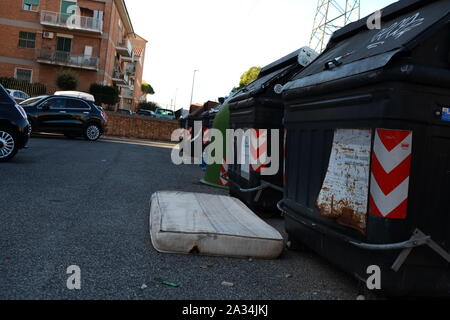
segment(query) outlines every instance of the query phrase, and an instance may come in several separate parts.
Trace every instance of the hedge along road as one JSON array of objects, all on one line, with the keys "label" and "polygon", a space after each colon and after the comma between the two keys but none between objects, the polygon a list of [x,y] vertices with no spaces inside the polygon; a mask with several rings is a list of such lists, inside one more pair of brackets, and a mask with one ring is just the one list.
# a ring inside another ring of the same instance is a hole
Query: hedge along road
[{"label": "hedge along road", "polygon": [[[196,166],[174,166],[170,160],[170,145],[137,140],[103,139],[95,143],[78,140],[68,140],[60,136],[40,136],[31,139],[30,148],[22,151],[12,162],[0,166],[0,289],[0,299],[237,299],[355,299],[358,293],[356,282],[314,254],[285,251],[279,260],[269,261],[163,254],[156,252],[151,245],[148,223],[150,198],[152,193],[159,190],[173,190],[212,193],[225,193],[197,183],[203,174]],[[66,284],[68,278],[67,267],[77,265],[81,270],[81,290],[68,290]],[[273,219],[268,221],[282,232],[283,224],[281,219]],[[162,280],[179,286],[174,287],[161,284]],[[233,287],[223,286],[222,282],[234,283]]]}]

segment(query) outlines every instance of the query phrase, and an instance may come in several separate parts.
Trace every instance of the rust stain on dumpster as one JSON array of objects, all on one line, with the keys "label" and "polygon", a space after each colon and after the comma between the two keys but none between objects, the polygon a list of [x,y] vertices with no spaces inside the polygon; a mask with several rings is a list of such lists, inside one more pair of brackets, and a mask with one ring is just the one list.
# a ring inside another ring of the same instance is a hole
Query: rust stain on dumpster
[{"label": "rust stain on dumpster", "polygon": [[335,219],[337,223],[365,232],[367,219],[370,166],[371,142],[371,138],[372,134],[371,130],[351,129],[336,129],[335,134],[332,152],[330,158],[327,174],[316,205],[321,216],[332,219]]}]

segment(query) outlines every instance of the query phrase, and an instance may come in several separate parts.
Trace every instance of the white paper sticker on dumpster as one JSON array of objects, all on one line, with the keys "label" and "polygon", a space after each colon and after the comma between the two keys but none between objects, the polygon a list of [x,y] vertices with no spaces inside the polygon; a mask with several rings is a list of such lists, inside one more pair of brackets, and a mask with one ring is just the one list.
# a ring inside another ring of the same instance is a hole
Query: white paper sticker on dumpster
[{"label": "white paper sticker on dumpster", "polygon": [[241,162],[241,176],[249,181],[250,179],[250,137],[246,135],[244,135],[242,139]]},{"label": "white paper sticker on dumpster", "polygon": [[333,146],[328,169],[326,177],[317,202],[317,206],[320,211],[321,216],[336,219],[339,224],[351,227],[364,232],[366,229],[366,224],[368,208],[368,200],[370,169],[371,143],[372,130],[342,129],[336,129],[334,136]]}]

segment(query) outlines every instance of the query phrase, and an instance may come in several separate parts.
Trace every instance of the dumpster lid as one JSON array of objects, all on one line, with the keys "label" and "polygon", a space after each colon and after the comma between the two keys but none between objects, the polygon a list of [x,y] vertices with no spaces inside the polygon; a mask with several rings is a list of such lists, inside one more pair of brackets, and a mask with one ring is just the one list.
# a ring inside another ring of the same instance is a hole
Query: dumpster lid
[{"label": "dumpster lid", "polygon": [[[437,0],[401,0],[390,5],[382,9],[381,13],[381,18],[382,22],[388,21],[405,13],[419,8],[428,3],[428,4],[434,1],[439,1]],[[336,31],[335,31],[330,39],[330,45],[359,32],[364,29],[367,29],[367,20],[375,13],[373,13],[358,21],[351,23]]]},{"label": "dumpster lid", "polygon": [[257,79],[242,89],[240,93],[236,95],[232,98],[231,103],[247,99],[259,93],[262,89],[273,84],[277,84],[278,79],[284,78],[287,75],[298,71],[312,62],[318,55],[314,50],[308,47],[303,47],[276,61],[261,69],[260,73]]},{"label": "dumpster lid", "polygon": [[[367,19],[362,19],[342,32],[334,34],[334,41],[341,40],[338,42],[332,43],[325,52],[306,68],[295,76],[291,82],[285,85],[284,90],[315,85],[381,68],[387,65],[397,53],[411,49],[417,42],[418,38],[423,36],[429,31],[440,25],[444,25],[449,22],[450,0],[423,1],[415,0],[407,0],[394,7],[388,7],[389,20],[383,21],[384,28],[380,30],[371,30],[366,27],[359,27],[362,23],[366,24]],[[417,10],[417,4],[427,4]]]},{"label": "dumpster lid", "polygon": [[272,73],[282,68],[300,63],[304,67],[310,63],[315,59],[318,55],[314,50],[308,47],[303,47],[298,49],[286,56],[277,60],[274,62],[262,68],[259,75],[259,78]]},{"label": "dumpster lid", "polygon": [[297,63],[298,56],[301,50],[302,49],[298,49],[286,56],[277,60],[274,62],[262,68],[260,72],[259,77],[260,78],[267,75],[272,73],[280,69],[291,65]]},{"label": "dumpster lid", "polygon": [[264,87],[268,82],[272,82],[273,79],[280,77],[287,71],[293,67],[291,66],[287,66],[283,68],[271,73],[258,78],[243,89],[243,93],[254,92]]},{"label": "dumpster lid", "polygon": [[281,78],[291,72],[293,66],[288,66],[269,74],[263,76],[257,79],[253,82],[248,85],[237,95],[233,97],[229,102],[232,103],[250,98],[256,95],[268,85],[277,81],[277,79]]}]

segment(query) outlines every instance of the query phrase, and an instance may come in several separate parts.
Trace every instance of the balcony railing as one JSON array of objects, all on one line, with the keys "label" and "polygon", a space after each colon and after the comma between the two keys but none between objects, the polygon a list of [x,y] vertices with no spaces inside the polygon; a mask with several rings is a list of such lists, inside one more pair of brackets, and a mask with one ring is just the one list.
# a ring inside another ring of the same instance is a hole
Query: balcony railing
[{"label": "balcony railing", "polygon": [[65,13],[54,12],[48,11],[41,11],[41,15],[40,20],[41,20],[41,24],[49,26],[59,27],[68,29],[72,29],[86,31],[98,33],[102,33],[103,25],[102,19],[87,17]]},{"label": "balcony railing", "polygon": [[129,76],[126,74],[118,70],[115,70],[113,73],[112,80],[115,84],[126,85],[128,85],[129,81]]},{"label": "balcony railing", "polygon": [[131,89],[127,88],[122,88],[121,93],[121,98],[129,99],[133,99],[134,97],[133,93],[134,93]]},{"label": "balcony railing", "polygon": [[38,51],[37,58],[37,62],[41,63],[65,66],[76,68],[86,69],[91,70],[98,70],[99,58],[82,55],[74,55],[68,52],[56,51],[44,49]]},{"label": "balcony railing", "polygon": [[127,102],[122,101],[120,104],[120,109],[125,110],[130,110],[131,112],[132,108],[132,104]]},{"label": "balcony railing", "polygon": [[124,39],[120,41],[119,41],[116,46],[116,49],[121,56],[128,57],[132,57],[132,45],[129,39]]},{"label": "balcony railing", "polygon": [[135,77],[136,75],[136,67],[134,66],[127,68],[127,73],[129,76],[130,77]]}]

